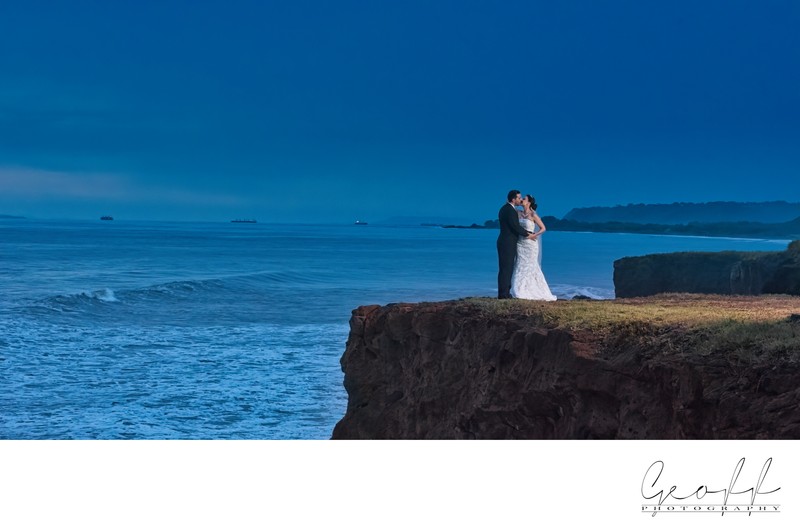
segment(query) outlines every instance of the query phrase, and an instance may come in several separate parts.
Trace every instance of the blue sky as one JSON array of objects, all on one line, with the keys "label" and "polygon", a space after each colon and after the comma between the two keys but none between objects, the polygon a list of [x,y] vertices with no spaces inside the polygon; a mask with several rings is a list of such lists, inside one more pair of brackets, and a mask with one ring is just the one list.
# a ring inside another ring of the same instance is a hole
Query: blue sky
[{"label": "blue sky", "polygon": [[800,199],[800,83],[800,4],[793,1],[613,1],[607,2],[343,1],[167,2],[0,2],[0,213],[40,217],[93,218],[106,213],[130,219],[216,220],[247,217],[276,222],[378,220],[394,216],[435,216],[478,221],[495,217],[509,187],[535,194],[542,214],[562,216],[573,206],[684,201]]}]

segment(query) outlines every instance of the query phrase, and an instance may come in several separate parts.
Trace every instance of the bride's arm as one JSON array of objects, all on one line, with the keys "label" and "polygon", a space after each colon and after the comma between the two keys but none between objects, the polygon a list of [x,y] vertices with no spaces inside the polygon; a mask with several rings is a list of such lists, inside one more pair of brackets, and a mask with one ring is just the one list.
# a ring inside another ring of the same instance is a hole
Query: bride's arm
[{"label": "bride's arm", "polygon": [[545,226],[540,218],[537,214],[533,213],[533,222],[540,227],[540,231],[539,231],[535,233],[537,237],[547,231],[546,226]]}]

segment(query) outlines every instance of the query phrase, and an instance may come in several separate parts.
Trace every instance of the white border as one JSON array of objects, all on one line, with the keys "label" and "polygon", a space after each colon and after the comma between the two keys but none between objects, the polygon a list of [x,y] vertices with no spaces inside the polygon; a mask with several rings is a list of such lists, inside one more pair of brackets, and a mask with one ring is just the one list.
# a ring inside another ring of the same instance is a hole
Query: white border
[{"label": "white border", "polygon": [[[358,441],[198,441],[0,442],[0,530],[29,530],[339,530],[566,530],[578,525],[614,530],[688,530],[722,527],[726,530],[798,530],[800,466],[798,441],[533,441]],[[767,457],[774,460],[763,488],[782,488],[768,499],[782,505],[780,514],[660,514],[655,517],[641,513],[641,487],[646,469],[657,459],[666,462],[662,479],[666,488],[675,484],[690,494],[700,482],[713,488],[727,486],[737,463],[743,457],[747,458],[737,488],[754,484]]]}]

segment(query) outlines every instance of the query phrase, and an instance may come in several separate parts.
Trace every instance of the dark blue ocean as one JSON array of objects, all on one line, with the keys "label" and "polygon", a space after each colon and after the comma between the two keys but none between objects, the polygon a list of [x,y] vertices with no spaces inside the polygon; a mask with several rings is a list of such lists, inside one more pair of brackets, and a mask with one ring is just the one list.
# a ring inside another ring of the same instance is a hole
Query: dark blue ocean
[{"label": "dark blue ocean", "polygon": [[[347,399],[339,362],[345,346],[351,309],[364,304],[424,301],[496,295],[496,231],[416,227],[137,222],[0,220],[0,439],[326,439],[345,411]],[[550,232],[543,236],[543,269],[554,293],[564,299],[580,294],[604,298],[613,297],[613,260],[625,256],[684,250],[782,250],[788,241]]]}]

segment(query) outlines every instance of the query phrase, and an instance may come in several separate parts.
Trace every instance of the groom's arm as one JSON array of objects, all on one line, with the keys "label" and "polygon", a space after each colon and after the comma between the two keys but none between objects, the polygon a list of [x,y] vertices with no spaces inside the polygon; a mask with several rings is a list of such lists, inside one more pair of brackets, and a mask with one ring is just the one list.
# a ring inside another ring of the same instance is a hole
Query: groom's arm
[{"label": "groom's arm", "polygon": [[519,236],[525,237],[531,234],[530,232],[525,229],[520,225],[518,216],[515,209],[504,209],[504,216],[509,226],[514,233]]}]

